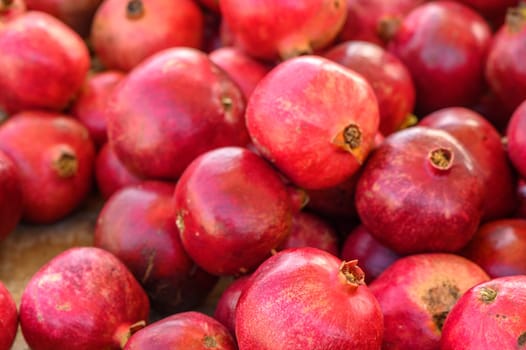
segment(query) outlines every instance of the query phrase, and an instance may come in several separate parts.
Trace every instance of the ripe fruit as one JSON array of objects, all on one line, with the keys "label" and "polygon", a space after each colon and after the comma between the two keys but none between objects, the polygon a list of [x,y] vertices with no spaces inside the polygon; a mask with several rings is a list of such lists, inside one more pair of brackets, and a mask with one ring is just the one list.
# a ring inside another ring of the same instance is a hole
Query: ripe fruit
[{"label": "ripe fruit", "polygon": [[526,178],[526,133],[524,132],[526,129],[526,99],[514,112],[508,124],[506,132],[507,140],[507,148],[509,157],[514,167],[518,172],[522,178]]},{"label": "ripe fruit", "polygon": [[18,327],[18,316],[17,307],[15,301],[12,296],[10,292],[1,281],[0,284],[0,328],[3,332],[0,332],[0,350],[10,350],[14,342]]},{"label": "ripe fruit", "polygon": [[0,151],[0,235],[0,241],[6,238],[15,228],[18,224],[22,216],[23,207],[21,185],[19,175],[19,171],[11,159],[2,151]]}]

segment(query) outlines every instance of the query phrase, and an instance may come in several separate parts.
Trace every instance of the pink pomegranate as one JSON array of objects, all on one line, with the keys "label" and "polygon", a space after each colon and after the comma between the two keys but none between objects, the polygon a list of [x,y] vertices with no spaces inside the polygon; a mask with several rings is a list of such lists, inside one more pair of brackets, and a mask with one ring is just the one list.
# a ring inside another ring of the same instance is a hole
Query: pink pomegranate
[{"label": "pink pomegranate", "polygon": [[479,266],[465,258],[453,254],[437,253],[418,254],[400,258],[391,265],[369,285],[371,291],[380,304],[384,318],[385,328],[382,349],[405,350],[438,349],[443,325],[448,314],[457,301],[468,289],[477,284],[489,280],[488,276]]},{"label": "pink pomegranate", "polygon": [[400,254],[436,251],[458,251],[474,236],[482,215],[485,191],[479,169],[475,166],[472,157],[459,141],[445,131],[416,126],[395,133],[386,138],[369,158],[357,183],[355,198],[358,213],[365,228],[379,241]]},{"label": "pink pomegranate", "polygon": [[87,47],[78,34],[56,18],[43,12],[29,11],[5,24],[0,32],[0,67],[10,74],[0,74],[0,109],[9,114],[31,109],[47,109],[59,111],[65,108],[75,96],[84,82],[89,66],[90,60]]},{"label": "pink pomegranate", "polygon": [[247,106],[246,121],[249,133],[256,148],[295,184],[306,189],[317,189],[335,186],[343,182],[357,171],[373,147],[379,121],[377,100],[370,84],[358,74],[330,60],[317,56],[301,56],[281,63],[264,77],[253,92]]},{"label": "pink pomegranate", "polygon": [[93,247],[75,247],[67,250],[52,259],[35,273],[24,289],[20,304],[20,324],[23,335],[28,345],[34,350],[71,349],[85,350],[120,349],[131,333],[147,321],[149,310],[149,303],[146,295],[131,273],[114,255],[101,249]]},{"label": "pink pomegranate", "polygon": [[0,334],[0,350],[10,350],[13,344],[17,333],[18,325],[18,316],[17,305],[10,292],[0,280],[0,328],[2,331]]},{"label": "pink pomegranate", "polygon": [[363,271],[356,265],[356,261],[342,261],[330,253],[311,247],[286,249],[269,258],[251,275],[241,294],[236,308],[235,323],[236,336],[240,350],[281,350],[310,349],[314,350],[329,349],[379,349],[382,341],[383,329],[383,317],[378,303],[363,280]]},{"label": "pink pomegranate", "polygon": [[168,2],[160,0],[108,0],[103,2],[96,12],[93,21],[90,38],[96,55],[107,69],[112,69],[128,71],[150,56],[162,50],[179,46],[199,49],[203,44],[204,19],[202,11],[193,0],[173,0]]},{"label": "pink pomegranate", "polygon": [[475,165],[480,170],[485,189],[483,221],[492,220],[498,218],[508,217],[512,215],[517,204],[516,188],[517,178],[509,160],[503,144],[501,135],[484,117],[469,109],[461,107],[449,107],[431,113],[420,120],[419,125],[445,130],[456,138],[470,153],[473,158]]},{"label": "pink pomegranate", "polygon": [[277,173],[265,160],[247,149],[239,147],[222,147],[208,152],[195,159],[184,172],[177,183],[174,198],[176,221],[184,247],[192,259],[205,270],[216,275],[235,275],[247,273],[255,268],[270,255],[271,251],[277,249],[291,232],[293,210],[286,187]]},{"label": "pink pomegranate", "polygon": [[508,124],[506,132],[507,140],[507,148],[509,157],[514,167],[518,172],[522,178],[526,178],[526,132],[525,134],[526,126],[526,99],[514,112]]},{"label": "pink pomegranate", "polygon": [[333,0],[329,1],[313,0],[283,0],[279,1],[269,0],[246,0],[241,2],[236,0],[221,0],[219,4],[222,17],[227,26],[234,45],[244,51],[251,56],[270,61],[292,58],[299,55],[312,53],[316,50],[322,49],[331,44],[344,24],[347,11],[347,5],[345,0]]},{"label": "pink pomegranate", "polygon": [[147,181],[138,185],[127,187],[117,192],[106,201],[97,219],[94,236],[94,246],[104,249],[112,253],[123,262],[141,284],[149,296],[153,308],[161,315],[165,315],[188,310],[201,304],[217,282],[217,277],[207,274],[196,266],[184,249],[175,223],[172,199],[175,185],[170,183]]},{"label": "pink pomegranate", "polygon": [[410,74],[406,67],[398,58],[377,45],[363,41],[348,41],[334,46],[324,53],[325,57],[355,71],[363,76],[370,84],[378,100],[380,117],[379,130],[383,135],[387,136],[403,127],[409,119],[415,118],[412,114],[415,102],[415,88]]},{"label": "pink pomegranate", "polygon": [[231,282],[221,294],[217,301],[213,316],[227,328],[235,338],[235,312],[239,298],[245,287],[249,278],[249,275],[243,275]]},{"label": "pink pomegranate", "polygon": [[14,162],[2,151],[0,151],[0,235],[0,241],[4,240],[7,236],[11,234],[18,224],[22,216],[23,208],[21,182],[19,172]]},{"label": "pink pomegranate", "polygon": [[426,114],[438,109],[451,106],[467,106],[473,104],[482,92],[484,84],[484,72],[485,60],[492,34],[489,25],[480,15],[470,8],[462,4],[450,1],[433,1],[419,6],[412,10],[404,19],[396,34],[388,45],[389,51],[399,57],[410,71],[416,88],[416,106],[417,114]]},{"label": "pink pomegranate", "polygon": [[136,333],[132,336],[123,348],[125,350],[177,349],[200,350],[238,350],[235,341],[230,333],[223,325],[213,318],[200,312],[190,311],[171,315],[147,326]]},{"label": "pink pomegranate", "polygon": [[496,278],[486,282],[478,284],[465,293],[458,301],[449,314],[444,324],[440,346],[441,350],[482,349],[522,349],[526,343],[526,316],[523,311],[526,303],[526,276],[522,275],[506,277]]},{"label": "pink pomegranate", "polygon": [[26,4],[24,0],[0,0],[0,29],[3,24],[20,15],[26,12]]},{"label": "pink pomegranate", "polygon": [[98,152],[95,161],[94,168],[94,173],[97,187],[104,199],[108,199],[113,193],[122,188],[141,183],[143,179],[129,170],[120,160],[116,155],[109,143],[106,143]]},{"label": "pink pomegranate", "polygon": [[95,153],[93,144],[85,127],[75,119],[67,115],[41,111],[25,111],[12,116],[5,123],[0,126],[0,148],[12,159],[19,171],[19,176],[23,200],[23,219],[29,222],[38,223],[50,223],[58,221],[79,207],[83,202],[92,188],[93,168]]},{"label": "pink pomegranate", "polygon": [[107,142],[107,107],[108,101],[115,86],[124,78],[125,74],[119,71],[106,70],[101,72],[94,73],[88,76],[77,98],[71,108],[70,113],[80,121],[88,130],[92,139],[99,149],[103,144]]},{"label": "pink pomegranate", "polygon": [[124,78],[114,91],[111,101],[107,120],[109,141],[119,158],[130,170],[145,178],[175,180],[195,157],[207,151],[222,146],[242,146],[248,143],[248,134],[246,130],[244,117],[245,105],[243,94],[236,84],[202,52],[191,48],[178,47],[165,50],[152,56],[137,67]]}]

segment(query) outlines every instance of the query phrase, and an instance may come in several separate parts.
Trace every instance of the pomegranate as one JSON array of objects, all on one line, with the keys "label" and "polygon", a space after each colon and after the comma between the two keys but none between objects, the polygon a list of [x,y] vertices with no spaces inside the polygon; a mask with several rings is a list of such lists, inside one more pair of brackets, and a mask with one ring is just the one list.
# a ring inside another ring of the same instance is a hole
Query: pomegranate
[{"label": "pomegranate", "polygon": [[238,301],[241,294],[244,289],[250,275],[244,275],[232,281],[221,294],[217,301],[213,316],[227,328],[235,338],[235,313]]},{"label": "pomegranate", "polygon": [[284,250],[269,258],[252,274],[246,284],[237,304],[235,316],[235,330],[240,350],[285,349],[289,350],[302,349],[320,350],[325,349],[379,349],[382,341],[383,329],[383,317],[378,303],[363,280],[363,271],[356,265],[356,261],[341,261],[333,255],[317,248],[304,247]]},{"label": "pomegranate", "polygon": [[8,22],[10,20],[26,12],[26,4],[24,0],[0,0],[0,28],[2,27],[2,23]]},{"label": "pomegranate", "polygon": [[481,16],[470,8],[464,5],[450,1],[434,1],[419,6],[412,10],[404,19],[400,27],[388,46],[389,51],[399,57],[411,73],[416,89],[416,108],[417,114],[426,114],[438,109],[451,106],[469,106],[475,102],[483,90],[485,61],[492,34],[489,26]]},{"label": "pomegranate", "polygon": [[22,294],[19,313],[22,333],[27,343],[32,350],[75,349],[81,350],[120,349],[132,331],[147,321],[149,308],[147,296],[128,269],[112,254],[101,249],[93,247],[75,247],[60,253],[43,266],[31,277]]},{"label": "pomegranate", "polygon": [[292,58],[299,55],[312,53],[316,50],[322,49],[331,44],[342,27],[346,18],[347,8],[346,0],[293,0],[283,0],[278,2],[273,0],[246,0],[241,2],[236,0],[221,0],[219,4],[222,17],[227,26],[235,47],[240,48],[251,56],[270,61]]},{"label": "pomegranate", "polygon": [[195,157],[209,150],[223,146],[242,146],[248,143],[249,138],[246,130],[244,117],[245,105],[243,94],[236,84],[202,52],[195,49],[180,47],[164,50],[150,57],[126,76],[113,92],[107,117],[109,141],[119,158],[130,170],[145,178],[175,180]]},{"label": "pomegranate", "polygon": [[253,92],[247,106],[246,121],[249,133],[256,148],[295,184],[306,189],[317,189],[335,186],[343,182],[358,170],[372,148],[379,124],[378,104],[374,93],[368,82],[356,73],[330,60],[316,56],[302,56],[282,62],[264,77]]},{"label": "pomegranate", "polygon": [[[0,235],[0,241],[4,240],[9,235],[10,235],[18,224],[22,216],[23,208],[21,183],[19,175],[19,171],[13,162],[4,152],[0,151]],[[3,348],[0,345],[0,350]]]},{"label": "pomegranate", "polygon": [[521,275],[497,278],[476,285],[464,294],[458,301],[449,314],[444,324],[440,346],[440,350],[481,349],[522,349],[526,343],[526,316],[523,311],[525,306],[526,296],[526,276]]},{"label": "pomegranate", "polygon": [[96,55],[107,69],[115,69],[125,71],[129,71],[146,58],[162,50],[179,46],[189,47],[198,49],[202,47],[203,41],[204,20],[202,11],[193,0],[173,0],[168,2],[160,0],[107,0],[102,3],[95,13],[92,25],[90,38]]},{"label": "pomegranate", "polygon": [[274,250],[286,239],[291,229],[293,212],[287,189],[276,171],[263,159],[249,150],[239,147],[223,147],[203,154],[193,161],[184,172],[177,183],[174,197],[176,220],[184,247],[196,263],[205,270],[216,275],[233,275],[244,274],[258,266]]},{"label": "pomegranate", "polygon": [[484,117],[469,109],[461,107],[448,107],[431,113],[420,120],[419,125],[441,129],[450,133],[468,150],[473,158],[475,165],[479,168],[485,189],[483,221],[492,220],[498,218],[508,217],[512,215],[517,205],[516,187],[517,179],[501,139],[501,135]]},{"label": "pomegranate", "polygon": [[220,67],[227,72],[234,82],[238,84],[246,98],[248,99],[258,82],[272,69],[267,65],[249,56],[242,51],[233,47],[220,47],[209,53],[210,59]]},{"label": "pomegranate", "polygon": [[0,350],[10,350],[14,342],[18,327],[18,315],[16,303],[12,296],[10,292],[0,280],[0,328],[2,331],[0,334]]},{"label": "pomegranate", "polygon": [[99,148],[107,141],[107,113],[106,109],[111,93],[117,84],[124,78],[125,74],[119,71],[106,70],[101,72],[94,73],[88,76],[77,98],[70,109],[70,113],[86,126],[95,145]]},{"label": "pomegranate", "polygon": [[514,112],[508,124],[506,133],[507,139],[507,148],[509,157],[514,167],[518,172],[522,178],[526,178],[526,133],[524,132],[526,129],[526,99]]},{"label": "pomegranate", "polygon": [[385,328],[382,349],[402,349],[407,350],[438,349],[443,324],[449,312],[461,295],[474,285],[490,280],[488,276],[479,266],[465,258],[453,254],[439,253],[426,253],[403,257],[397,260],[380,274],[369,286],[371,291],[380,304],[384,317]]},{"label": "pomegranate", "polygon": [[50,223],[58,221],[76,209],[82,204],[92,188],[92,176],[95,153],[93,144],[85,127],[79,122],[67,115],[52,112],[36,111],[26,111],[14,115],[0,126],[0,147],[13,161],[19,170],[19,176],[23,200],[23,220],[35,223]]},{"label": "pomegranate", "polygon": [[138,185],[127,187],[115,193],[104,205],[97,219],[94,237],[94,246],[104,249],[112,253],[122,261],[141,284],[149,296],[153,308],[161,315],[165,315],[188,310],[200,304],[215,285],[217,278],[197,268],[184,249],[175,222],[172,200],[175,184],[147,181]]},{"label": "pomegranate", "polygon": [[132,172],[127,168],[122,163],[116,155],[109,143],[106,143],[99,151],[96,157],[94,165],[94,173],[97,187],[104,199],[108,199],[113,193],[122,188],[140,183],[144,180]]},{"label": "pomegranate", "polygon": [[415,101],[415,89],[409,72],[403,63],[396,57],[377,45],[363,41],[347,41],[331,48],[325,52],[324,57],[336,62],[362,75],[370,84],[378,100],[380,117],[379,130],[383,135],[387,136],[403,127],[409,120],[415,118],[412,113]]},{"label": "pomegranate", "polygon": [[523,63],[526,52],[526,6],[522,6],[511,9],[508,13],[505,24],[503,24],[494,36],[488,55],[485,72],[487,81],[495,93],[503,103],[503,105],[508,111],[512,111],[516,109],[522,101],[526,100],[526,70]]},{"label": "pomegranate", "polygon": [[238,350],[235,341],[230,333],[223,325],[213,318],[205,314],[193,311],[189,311],[175,314],[153,323],[142,329],[133,335],[126,344],[124,350],[178,349],[199,350]]},{"label": "pomegranate", "polygon": [[473,238],[462,251],[462,255],[475,262],[481,267],[493,278],[521,274],[526,274],[526,219],[512,218],[514,219],[501,219],[487,222],[480,226]]},{"label": "pomegranate", "polygon": [[351,230],[345,239],[340,254],[340,258],[347,261],[355,259],[359,261],[361,267],[365,274],[365,282],[369,284],[375,279],[389,266],[400,257],[399,255],[389,248],[382,244],[367,231],[364,226],[360,224]]},{"label": "pomegranate", "polygon": [[460,143],[446,131],[417,126],[394,133],[386,138],[383,142],[369,158],[357,183],[355,199],[358,213],[366,229],[383,244],[400,254],[435,251],[456,251],[462,248],[474,235],[481,219],[485,192],[480,172],[473,162],[472,157]]},{"label": "pomegranate", "polygon": [[24,14],[16,17],[5,24],[0,32],[0,66],[5,73],[0,75],[0,109],[9,115],[28,109],[47,109],[59,111],[65,108],[75,96],[82,85],[88,71],[90,60],[88,49],[80,37],[73,30],[56,18],[43,12],[29,11]]}]

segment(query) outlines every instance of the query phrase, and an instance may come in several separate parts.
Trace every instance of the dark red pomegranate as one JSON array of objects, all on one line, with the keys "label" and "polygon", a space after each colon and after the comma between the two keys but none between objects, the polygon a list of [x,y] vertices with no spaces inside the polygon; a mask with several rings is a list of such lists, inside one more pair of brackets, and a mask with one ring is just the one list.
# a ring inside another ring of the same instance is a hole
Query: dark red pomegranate
[{"label": "dark red pomegranate", "polygon": [[102,195],[104,199],[108,199],[113,193],[122,188],[140,183],[145,179],[143,179],[129,170],[120,160],[116,155],[109,143],[107,143],[99,150],[95,160],[94,171],[97,188]]},{"label": "dark red pomegranate", "polygon": [[357,171],[373,147],[379,121],[377,98],[368,82],[356,73],[330,60],[317,56],[302,56],[285,61],[278,65],[262,79],[253,92],[247,106],[246,120],[249,133],[256,148],[295,184],[306,189],[317,189],[335,186],[343,182]]},{"label": "dark red pomegranate", "polygon": [[425,114],[441,108],[452,106],[468,106],[474,103],[482,92],[484,84],[484,71],[485,61],[491,38],[491,30],[488,24],[480,15],[470,8],[464,5],[450,1],[434,1],[419,6],[412,10],[404,19],[396,34],[388,45],[389,51],[399,57],[411,73],[416,89],[416,108],[417,114]]},{"label": "dark red pomegranate", "polygon": [[526,103],[526,99],[514,112],[508,124],[506,132],[507,140],[507,148],[509,157],[514,167],[518,172],[522,178],[526,178]]},{"label": "dark red pomegranate", "polygon": [[149,296],[153,308],[161,315],[165,315],[188,310],[202,303],[217,281],[217,277],[210,275],[199,269],[185,251],[175,224],[172,200],[175,185],[170,183],[147,181],[138,185],[127,187],[117,192],[106,201],[97,219],[94,236],[94,246],[104,249],[112,253],[122,261],[141,284]]},{"label": "dark red pomegranate", "polygon": [[149,325],[136,333],[132,336],[123,348],[125,350],[178,349],[195,350],[238,350],[235,341],[230,333],[223,325],[213,318],[205,314],[193,311],[174,314]]},{"label": "dark red pomegranate", "polygon": [[245,102],[242,92],[226,73],[213,63],[205,53],[191,48],[178,47],[165,50],[152,56],[127,75],[115,89],[111,101],[107,120],[109,141],[121,161],[135,173],[146,178],[175,180],[195,157],[209,150],[224,146],[245,146],[249,140],[244,120]]},{"label": "dark red pomegranate", "polygon": [[250,275],[243,275],[231,282],[224,290],[217,301],[213,316],[227,328],[235,338],[235,312],[239,298],[244,289]]},{"label": "dark red pomegranate", "polygon": [[31,109],[41,109],[62,110],[69,104],[81,87],[88,71],[90,59],[87,47],[78,34],[56,18],[43,12],[29,11],[24,14],[16,17],[5,24],[0,32],[0,66],[4,72],[9,72],[9,74],[0,74],[0,109],[9,114]]},{"label": "dark red pomegranate", "polygon": [[363,280],[363,271],[356,265],[356,261],[342,261],[330,253],[311,247],[286,249],[269,258],[251,275],[241,294],[236,308],[235,323],[236,336],[240,350],[351,349],[379,349],[382,341],[383,329],[383,317],[378,303]]},{"label": "dark red pomegranate", "polygon": [[435,251],[456,251],[462,248],[476,232],[482,215],[485,191],[479,169],[475,166],[472,157],[459,141],[445,131],[418,126],[399,131],[387,137],[369,158],[357,183],[355,198],[358,213],[366,229],[383,244],[401,254]]},{"label": "dark red pomegranate", "polygon": [[77,98],[71,108],[70,113],[80,121],[88,130],[92,139],[99,149],[103,144],[107,142],[107,104],[113,90],[118,83],[124,78],[125,74],[119,71],[106,70],[101,72],[94,73],[88,76]]},{"label": "dark red pomegranate", "polygon": [[203,41],[204,20],[202,11],[193,0],[173,0],[168,2],[160,0],[109,0],[103,2],[96,12],[93,20],[90,38],[96,55],[107,69],[113,69],[128,71],[150,56],[165,49],[176,47],[189,47],[198,49],[202,47]]},{"label": "dark red pomegranate", "polygon": [[415,90],[410,73],[405,66],[398,58],[377,45],[363,41],[348,41],[334,46],[324,53],[325,57],[355,71],[363,76],[370,84],[378,100],[380,116],[379,130],[385,137],[400,129],[410,119],[415,119],[412,114],[415,101]]},{"label": "dark red pomegranate", "polygon": [[93,247],[77,247],[71,248],[56,256],[36,272],[25,287],[20,304],[20,323],[23,336],[32,350],[76,349],[81,350],[120,349],[135,328],[145,324],[148,318],[149,306],[147,296],[131,273],[114,255],[101,249]]},{"label": "dark red pomegranate", "polygon": [[0,329],[2,329],[2,332],[0,332],[0,350],[11,350],[17,333],[18,325],[18,316],[17,305],[10,292],[0,280]]},{"label": "dark red pomegranate", "polygon": [[443,325],[448,314],[457,301],[468,289],[477,284],[489,280],[488,276],[479,266],[467,259],[453,254],[437,253],[425,253],[400,258],[391,265],[369,285],[371,291],[380,304],[384,318],[385,328],[382,349],[418,350],[425,349],[438,349]]},{"label": "dark red pomegranate", "polygon": [[255,268],[283,243],[291,230],[293,210],[287,190],[279,175],[263,158],[244,148],[238,147],[225,147],[207,152],[193,161],[184,172],[177,183],[174,197],[176,220],[184,247],[192,259],[205,270],[215,275],[235,275],[247,273]]},{"label": "dark red pomegranate", "polygon": [[342,27],[346,18],[347,8],[346,0],[321,1],[317,0],[282,0],[278,2],[271,0],[246,0],[241,2],[236,0],[221,0],[219,4],[222,17],[227,27],[235,47],[240,48],[251,56],[266,60],[288,59],[302,54],[312,53],[331,44]]},{"label": "dark red pomegranate", "polygon": [[492,89],[495,93],[502,101],[504,106],[508,111],[512,111],[516,109],[522,101],[526,100],[526,70],[524,66],[524,58],[526,54],[526,6],[520,6],[509,10],[506,20],[494,36],[489,52],[485,71],[487,80]]},{"label": "dark red pomegranate", "polygon": [[516,187],[517,178],[509,160],[502,141],[502,135],[482,116],[472,110],[461,107],[448,107],[431,113],[420,120],[419,125],[445,130],[456,138],[469,152],[473,158],[475,166],[479,168],[485,189],[484,210],[482,220],[486,221],[511,216],[517,205]]},{"label": "dark red pomegranate", "polygon": [[465,293],[458,301],[449,314],[444,324],[440,346],[441,350],[482,349],[522,349],[526,343],[526,316],[523,311],[526,306],[526,276],[522,275],[497,278],[478,284]]},{"label": "dark red pomegranate", "polygon": [[83,202],[92,188],[93,168],[95,153],[93,144],[85,127],[79,122],[68,115],[39,111],[25,111],[12,116],[5,123],[0,126],[0,147],[13,161],[19,171],[19,177],[23,199],[23,219],[29,222],[38,223],[50,223],[58,221],[79,207]]},{"label": "dark red pomegranate", "polygon": [[21,182],[19,172],[14,162],[2,151],[0,151],[0,235],[0,241],[4,240],[7,236],[11,234],[21,219],[23,210]]},{"label": "dark red pomegranate", "polygon": [[345,239],[339,255],[341,259],[348,261],[357,259],[365,275],[365,282],[369,284],[375,279],[389,266],[401,256],[391,249],[382,244],[367,231],[363,225],[358,225],[351,231]]},{"label": "dark red pomegranate", "polygon": [[2,27],[3,23],[7,22],[16,17],[26,12],[26,4],[24,0],[0,0],[0,28]]}]

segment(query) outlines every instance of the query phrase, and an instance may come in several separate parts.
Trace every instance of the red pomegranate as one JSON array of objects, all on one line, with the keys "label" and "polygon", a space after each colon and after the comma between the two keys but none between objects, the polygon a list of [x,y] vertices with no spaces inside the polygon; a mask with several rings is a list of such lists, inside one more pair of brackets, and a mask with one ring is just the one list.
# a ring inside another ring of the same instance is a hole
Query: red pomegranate
[{"label": "red pomegranate", "polygon": [[0,350],[11,350],[17,333],[18,327],[18,316],[17,305],[10,292],[0,280],[0,329],[2,329],[2,332],[0,332]]},{"label": "red pomegranate", "polygon": [[9,235],[10,235],[18,224],[22,216],[23,208],[21,182],[19,172],[14,162],[2,151],[0,151],[0,235],[0,241],[4,240]]},{"label": "red pomegranate", "polygon": [[217,301],[213,316],[227,328],[235,338],[235,312],[239,298],[246,285],[250,275],[243,275],[231,282],[224,290]]},{"label": "red pomegranate", "polygon": [[518,172],[522,178],[526,178],[526,132],[525,134],[526,126],[526,99],[514,112],[508,124],[506,132],[507,140],[507,148],[509,157],[514,167]]},{"label": "red pomegranate", "polygon": [[246,121],[249,133],[256,148],[295,184],[306,189],[317,189],[335,186],[343,182],[357,171],[373,147],[379,121],[377,99],[368,82],[358,74],[330,60],[317,56],[302,56],[285,61],[278,65],[262,79],[253,92],[247,106]]}]

